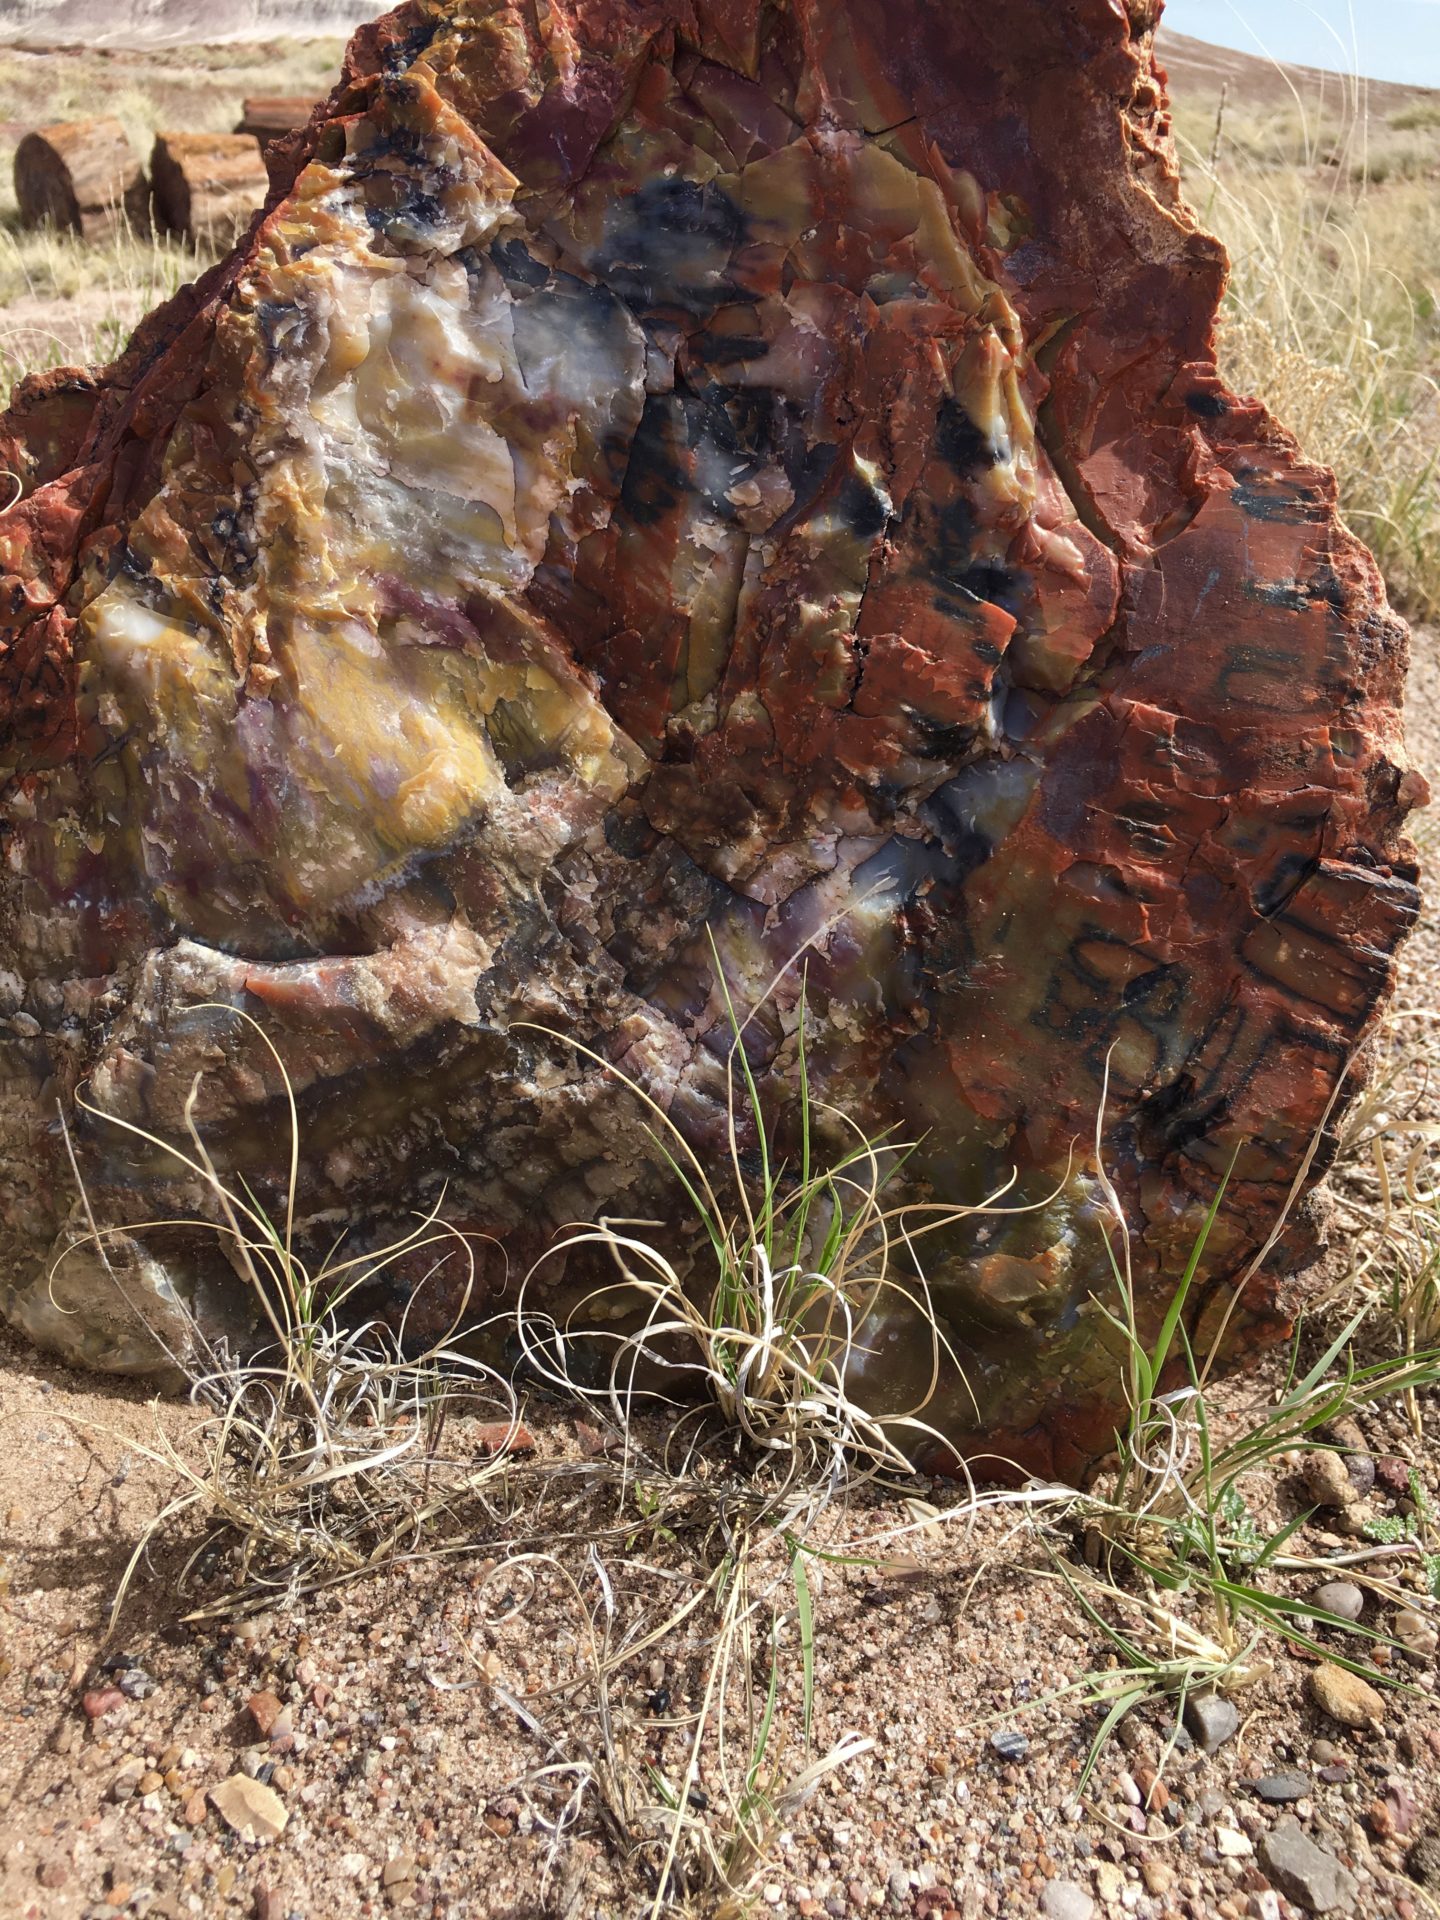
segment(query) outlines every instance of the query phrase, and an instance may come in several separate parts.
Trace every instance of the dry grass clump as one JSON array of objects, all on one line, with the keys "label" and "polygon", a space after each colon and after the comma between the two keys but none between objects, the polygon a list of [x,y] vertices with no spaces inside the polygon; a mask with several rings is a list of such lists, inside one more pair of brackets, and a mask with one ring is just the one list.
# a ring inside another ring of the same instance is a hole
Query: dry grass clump
[{"label": "dry grass clump", "polygon": [[[216,1216],[208,1225],[248,1292],[255,1320],[265,1330],[252,1350],[236,1355],[190,1316],[191,1349],[167,1352],[207,1415],[182,1452],[163,1437],[153,1456],[174,1469],[182,1488],[141,1539],[115,1600],[116,1615],[152,1532],[193,1515],[205,1523],[196,1558],[220,1535],[237,1543],[232,1592],[220,1610],[298,1595],[374,1569],[423,1543],[494,1475],[520,1427],[515,1389],[459,1343],[474,1288],[475,1264],[470,1242],[431,1210],[391,1245],[344,1258],[340,1244],[312,1268],[296,1249],[293,1211],[299,1160],[298,1119],[288,1077],[263,1029],[240,1012],[279,1064],[291,1110],[291,1194],[283,1219],[272,1220],[244,1183],[222,1180],[193,1119],[199,1078],[186,1109],[188,1140],[182,1147],[80,1102],[105,1121],[160,1150],[200,1185]],[[458,1253],[468,1273],[447,1332],[416,1349],[407,1324],[431,1281]],[[399,1262],[423,1266],[429,1260],[397,1330],[355,1312],[352,1302]],[[452,1457],[444,1445],[451,1416],[460,1411],[487,1417],[485,1461]],[[59,1253],[51,1277],[77,1249],[93,1249],[119,1291],[125,1291],[110,1262],[110,1247],[128,1234],[96,1224],[80,1186],[90,1229]],[[149,1235],[177,1225],[162,1219],[129,1231]]]},{"label": "dry grass clump", "polygon": [[85,244],[78,237],[48,229],[25,231],[5,222],[6,214],[0,211],[0,396],[26,375],[66,365],[105,366],[122,354],[139,320],[205,271],[217,256],[205,246],[166,237],[142,237],[124,230],[102,244]]},{"label": "dry grass clump", "polygon": [[1199,215],[1227,244],[1233,269],[1218,336],[1222,372],[1237,390],[1261,397],[1314,458],[1334,469],[1345,516],[1375,552],[1394,597],[1413,615],[1431,618],[1440,607],[1440,200],[1433,189],[1440,166],[1440,128],[1428,112],[1401,113],[1404,125],[1371,126],[1358,92],[1349,116],[1320,118],[1298,94],[1290,109],[1260,114],[1222,104],[1207,117],[1197,100],[1176,117],[1187,191]]},{"label": "dry grass clump", "polygon": [[[207,1195],[210,1220],[266,1329],[258,1352],[231,1353],[197,1337],[191,1393],[206,1415],[183,1443],[153,1449],[180,1483],[132,1556],[127,1583],[157,1531],[189,1530],[190,1620],[231,1618],[419,1556],[465,1556],[507,1618],[538,1594],[574,1613],[580,1667],[521,1699],[478,1654],[471,1674],[430,1684],[487,1688],[536,1741],[537,1767],[518,1785],[550,1839],[552,1867],[578,1830],[599,1831],[637,1888],[635,1910],[744,1914],[784,1827],[807,1798],[869,1749],[869,1739],[843,1727],[823,1750],[816,1744],[815,1653],[827,1567],[910,1564],[993,1508],[1013,1517],[1008,1569],[1060,1580],[1113,1652],[1111,1667],[1079,1675],[1069,1693],[1100,1713],[1089,1766],[1127,1712],[1161,1699],[1178,1715],[1199,1688],[1244,1689],[1285,1643],[1327,1656],[1291,1587],[1344,1570],[1389,1606],[1434,1611],[1440,1596],[1440,1536],[1417,1482],[1413,1515],[1336,1557],[1296,1541],[1306,1516],[1259,1525],[1248,1501],[1295,1453],[1324,1445],[1338,1418],[1440,1382],[1440,1353],[1410,1352],[1358,1366],[1349,1356],[1364,1307],[1294,1365],[1280,1393],[1260,1396],[1223,1441],[1210,1411],[1210,1358],[1191,1348],[1185,1307],[1204,1276],[1210,1221],[1196,1239],[1163,1326],[1147,1338],[1136,1316],[1124,1220],[1096,1149],[1093,1173],[1112,1220],[1115,1289],[1109,1312],[1131,1403],[1110,1468],[1087,1490],[1041,1483],[942,1496],[910,1470],[904,1446],[925,1433],[923,1404],[895,1422],[873,1419],[847,1388],[871,1313],[892,1287],[932,1332],[934,1370],[958,1364],[931,1312],[917,1245],[929,1223],[966,1209],[908,1209],[886,1198],[896,1153],[848,1128],[812,1127],[801,1012],[795,1037],[803,1120],[790,1164],[779,1158],[743,1048],[746,1023],[731,1009],[729,1167],[707,1169],[652,1105],[655,1146],[697,1213],[709,1267],[683,1277],[651,1222],[605,1222],[570,1232],[605,1247],[616,1267],[607,1334],[535,1308],[528,1283],[500,1314],[461,1335],[467,1288],[448,1333],[422,1347],[355,1311],[365,1286],[399,1259],[470,1263],[468,1243],[431,1210],[395,1246],[307,1265],[297,1252],[292,1208],[302,1147],[292,1100],[289,1201],[272,1219],[241,1178],[222,1180],[192,1120],[183,1145],[127,1128],[176,1160]],[[683,1710],[657,1680],[642,1737],[627,1706],[649,1662],[687,1677]],[[521,1402],[526,1390],[570,1411],[568,1444]],[[608,1339],[612,1364],[597,1388],[593,1348]],[[104,1250],[113,1236],[91,1219],[88,1244]],[[505,1365],[477,1359],[475,1334]]]},{"label": "dry grass clump", "polygon": [[[264,1333],[257,1352],[230,1353],[192,1325],[194,1354],[173,1353],[205,1415],[180,1446],[161,1439],[148,1454],[174,1470],[180,1487],[139,1540],[115,1601],[113,1621],[153,1537],[187,1527],[194,1543],[180,1586],[220,1570],[222,1587],[190,1608],[190,1620],[229,1618],[365,1575],[407,1557],[486,1552],[509,1591],[547,1585],[576,1609],[589,1656],[578,1679],[544,1701],[512,1696],[483,1668],[477,1675],[534,1735],[544,1759],[527,1784],[558,1847],[579,1819],[596,1819],[643,1884],[653,1911],[703,1894],[709,1913],[742,1913],[780,1827],[829,1774],[869,1749],[855,1734],[815,1752],[813,1559],[859,1488],[918,1486],[887,1422],[871,1419],[847,1393],[847,1362],[875,1301],[888,1290],[891,1249],[914,1238],[881,1203],[887,1163],[864,1139],[836,1159],[812,1162],[808,1121],[798,1170],[771,1164],[757,1197],[741,1178],[737,1129],[731,1129],[735,1194],[726,1202],[680,1135],[655,1111],[657,1145],[701,1211],[716,1262],[716,1285],[695,1305],[660,1247],[612,1224],[570,1235],[600,1238],[642,1310],[637,1331],[618,1342],[608,1386],[598,1394],[570,1377],[575,1335],[532,1308],[526,1286],[505,1314],[474,1325],[465,1285],[448,1331],[415,1354],[406,1335],[355,1313],[362,1292],[398,1261],[432,1256],[411,1303],[457,1252],[473,1278],[470,1244],[432,1210],[391,1247],[308,1265],[297,1250],[293,1211],[302,1143],[284,1064],[274,1055],[290,1099],[290,1183],[283,1217],[271,1218],[242,1178],[222,1179],[193,1120],[197,1080],[181,1145],[89,1108],[172,1160],[205,1193],[209,1225],[245,1286]],[[628,1745],[614,1693],[633,1688],[636,1660],[663,1647],[699,1674],[694,1712],[668,1716],[665,1767]],[[581,1458],[529,1458],[536,1443],[521,1424],[520,1380],[584,1409]],[[768,1138],[736,1023],[728,1067],[732,1097]],[[110,1231],[90,1217],[87,1250],[196,1222],[159,1221]],[[648,1438],[643,1405],[665,1400],[658,1442]],[[636,1384],[640,1369],[679,1386],[674,1398]],[[474,1343],[513,1356],[504,1374],[476,1357]],[[798,1713],[782,1679],[798,1671]],[[708,1404],[695,1405],[695,1377],[710,1389]]]},{"label": "dry grass clump", "polygon": [[[570,1393],[578,1392],[567,1361],[573,1340],[611,1350],[607,1382],[597,1391],[623,1427],[639,1395],[670,1399],[706,1398],[748,1446],[807,1463],[810,1474],[837,1479],[865,1472],[908,1474],[910,1458],[923,1439],[943,1440],[923,1418],[945,1370],[963,1371],[932,1310],[919,1244],[930,1234],[967,1217],[1036,1209],[1004,1206],[1013,1179],[978,1205],[888,1201],[887,1193],[911,1149],[890,1139],[871,1140],[847,1115],[812,1100],[807,1057],[806,1001],[802,985],[793,1040],[799,1132],[792,1161],[782,1157],[745,1050],[745,1033],[758,1008],[742,1019],[733,1006],[713,941],[712,954],[732,1038],[722,1068],[728,1163],[714,1176],[658,1102],[599,1055],[569,1043],[623,1083],[645,1110],[655,1151],[674,1177],[699,1228],[704,1272],[682,1273],[674,1248],[646,1231],[654,1223],[599,1220],[564,1233],[553,1252],[596,1245],[611,1257],[616,1283],[580,1301],[563,1328],[529,1307],[529,1281],[544,1272],[544,1259],[520,1290],[519,1334],[535,1371]],[[895,1305],[910,1309],[916,1338],[929,1341],[929,1386],[920,1403],[902,1413],[874,1417],[853,1395],[853,1376],[879,1312]],[[643,1309],[619,1332],[606,1329],[606,1298],[617,1294]],[[752,1176],[742,1163],[742,1136],[759,1169]]]}]

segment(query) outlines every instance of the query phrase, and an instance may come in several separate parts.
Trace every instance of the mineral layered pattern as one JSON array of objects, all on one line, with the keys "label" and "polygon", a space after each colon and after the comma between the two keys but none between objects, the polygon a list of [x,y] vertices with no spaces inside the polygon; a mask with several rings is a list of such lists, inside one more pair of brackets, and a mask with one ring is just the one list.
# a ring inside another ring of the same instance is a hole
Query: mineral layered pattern
[{"label": "mineral layered pattern", "polygon": [[[1315,1238],[1302,1215],[1267,1253],[1269,1232],[1347,1086],[1417,905],[1402,819],[1424,791],[1399,747],[1405,641],[1369,557],[1337,519],[1331,478],[1214,373],[1212,329],[1226,263],[1180,201],[1149,0],[781,0],[417,0],[356,36],[342,84],[306,130],[272,153],[269,208],[233,257],[150,319],[115,368],[26,382],[0,432],[23,495],[3,519],[3,1239],[11,1316],[39,1339],[101,1367],[156,1365],[146,1319],[183,1345],[188,1307],[239,1336],[250,1303],[210,1237],[172,1229],[50,1263],[83,1230],[62,1115],[98,1220],[121,1227],[194,1208],[200,1191],[168,1157],[78,1106],[180,1140],[188,1098],[215,1159],[278,1203],[288,1160],[283,1082],[243,1009],[274,1040],[296,1091],[304,1130],[296,1228],[305,1246],[381,1244],[432,1203],[477,1236],[487,1298],[574,1218],[670,1216],[684,1258],[683,1212],[615,1067],[650,1093],[704,1156],[723,1153],[728,1020],[717,955],[771,1112],[793,1107],[802,993],[813,1091],[873,1135],[913,1144],[897,1193],[971,1204],[1013,1179],[1002,1214],[968,1218],[926,1242],[926,1277],[954,1358],[926,1415],[958,1448],[1067,1472],[1105,1444],[1115,1422],[1114,1285],[1095,1137],[1124,1214],[1142,1329],[1156,1325],[1221,1181],[1230,1176],[1194,1301],[1202,1334],[1244,1284],[1234,1328],[1278,1328]],[[878,1407],[910,1406],[929,1378],[930,1344],[898,1307],[876,1314],[854,1374]],[[572,1260],[557,1295],[594,1283]]]}]

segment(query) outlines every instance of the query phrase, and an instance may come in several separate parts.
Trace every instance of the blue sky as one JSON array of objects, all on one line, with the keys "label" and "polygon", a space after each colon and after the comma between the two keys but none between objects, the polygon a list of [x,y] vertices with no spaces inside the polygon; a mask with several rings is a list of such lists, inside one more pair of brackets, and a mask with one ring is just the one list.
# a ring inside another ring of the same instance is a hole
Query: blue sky
[{"label": "blue sky", "polygon": [[1440,0],[1168,0],[1164,23],[1179,32],[1249,52],[1264,52],[1279,59],[1365,74],[1369,77],[1440,88]]}]

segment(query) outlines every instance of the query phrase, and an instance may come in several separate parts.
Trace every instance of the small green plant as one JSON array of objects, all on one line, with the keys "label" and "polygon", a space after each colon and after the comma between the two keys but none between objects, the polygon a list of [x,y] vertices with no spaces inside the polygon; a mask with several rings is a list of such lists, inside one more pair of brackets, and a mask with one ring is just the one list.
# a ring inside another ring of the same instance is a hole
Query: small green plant
[{"label": "small green plant", "polygon": [[1407,1544],[1413,1547],[1419,1556],[1426,1589],[1432,1599],[1440,1601],[1440,1534],[1427,1494],[1417,1472],[1412,1468],[1408,1477],[1408,1489],[1412,1512],[1410,1516],[1378,1516],[1366,1522],[1363,1529],[1365,1539],[1389,1546]]},{"label": "small green plant", "polygon": [[[671,1248],[642,1234],[643,1224],[602,1220],[572,1228],[554,1252],[598,1245],[610,1256],[620,1277],[613,1288],[586,1297],[561,1327],[521,1306],[520,1327],[532,1366],[559,1385],[605,1396],[623,1424],[642,1375],[674,1383],[657,1391],[704,1392],[729,1426],[753,1446],[814,1459],[830,1472],[862,1460],[870,1471],[909,1474],[911,1457],[903,1445],[934,1436],[923,1416],[947,1366],[964,1373],[933,1312],[917,1245],[926,1235],[970,1216],[1028,1210],[1002,1206],[1013,1180],[974,1206],[888,1199],[911,1149],[866,1135],[844,1113],[814,1101],[806,1050],[806,1006],[801,992],[796,1032],[797,1142],[790,1160],[781,1154],[743,1041],[755,1012],[739,1017],[715,953],[715,975],[731,1037],[723,1068],[729,1182],[722,1190],[674,1122],[645,1090],[598,1054],[571,1039],[566,1043],[620,1081],[647,1111],[649,1136],[698,1224],[707,1271],[687,1281]],[[917,1335],[929,1342],[930,1382],[922,1402],[902,1414],[874,1416],[852,1395],[852,1376],[877,1309],[899,1301],[912,1311]],[[608,1340],[614,1352],[605,1387],[578,1388],[567,1355],[579,1328],[587,1344]],[[638,1330],[607,1331],[594,1312],[617,1291],[644,1310]],[[821,1114],[842,1143],[828,1153],[816,1122]],[[742,1164],[742,1133],[753,1140],[754,1175]]]},{"label": "small green plant", "polygon": [[[1296,1329],[1281,1389],[1254,1402],[1229,1438],[1218,1438],[1208,1399],[1215,1357],[1252,1276],[1280,1237],[1318,1149],[1318,1133],[1263,1248],[1235,1284],[1203,1359],[1195,1352],[1185,1316],[1229,1182],[1228,1172],[1217,1187],[1157,1334],[1147,1341],[1138,1326],[1126,1217],[1103,1165],[1099,1120],[1095,1148],[1098,1181],[1110,1213],[1112,1270],[1119,1299],[1118,1310],[1097,1302],[1120,1342],[1129,1385],[1130,1416],[1117,1438],[1115,1464],[1069,1512],[1083,1544],[1081,1567],[1052,1544],[1052,1566],[1118,1656],[1118,1669],[1088,1675],[1077,1685],[1106,1710],[1083,1771],[1087,1780],[1112,1732],[1126,1714],[1146,1700],[1169,1699],[1180,1716],[1190,1695],[1205,1690],[1241,1691],[1271,1669],[1264,1647],[1271,1640],[1366,1671],[1315,1639],[1316,1626],[1345,1626],[1274,1585],[1278,1576],[1332,1577],[1341,1563],[1351,1577],[1398,1540],[1409,1540],[1434,1598],[1428,1505],[1417,1477],[1413,1481],[1415,1520],[1366,1529],[1375,1546],[1336,1558],[1300,1550],[1297,1537],[1311,1516],[1304,1508],[1268,1531],[1257,1521],[1244,1491],[1251,1476],[1273,1477],[1286,1463],[1324,1444],[1322,1436],[1338,1420],[1376,1403],[1414,1395],[1440,1384],[1440,1352],[1430,1349],[1360,1365],[1353,1350],[1368,1315],[1364,1306],[1349,1317],[1306,1365],[1307,1331]],[[1399,1605],[1404,1598],[1379,1582],[1371,1582]],[[1362,1639],[1380,1637],[1353,1625]]]}]

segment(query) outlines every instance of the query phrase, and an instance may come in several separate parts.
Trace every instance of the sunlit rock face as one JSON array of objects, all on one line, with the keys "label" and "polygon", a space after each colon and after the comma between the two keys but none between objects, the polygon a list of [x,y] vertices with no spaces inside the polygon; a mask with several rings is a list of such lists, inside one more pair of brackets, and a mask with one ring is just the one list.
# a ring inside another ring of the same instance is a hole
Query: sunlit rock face
[{"label": "sunlit rock face", "polygon": [[[431,1204],[480,1236],[480,1297],[493,1301],[576,1218],[671,1217],[677,1259],[694,1243],[630,1093],[565,1034],[637,1081],[713,1162],[725,1142],[723,966],[767,1104],[792,1118],[802,989],[814,1093],[874,1134],[915,1143],[896,1196],[976,1203],[1012,1177],[1008,1216],[969,1219],[925,1243],[927,1280],[955,1356],[926,1415],[958,1448],[1066,1472],[1108,1443],[1119,1397],[1096,1120],[1129,1232],[1142,1326],[1157,1324],[1223,1174],[1234,1165],[1195,1302],[1211,1325],[1242,1278],[1247,1340],[1281,1326],[1314,1237],[1302,1221],[1253,1266],[1384,995],[1417,899],[1400,823],[1422,791],[1398,746],[1405,641],[1368,556],[1335,519],[1332,481],[1212,368],[1223,256],[1179,202],[1147,1],[982,0],[417,0],[356,37],[341,89],[277,168],[269,212],[228,263],[154,316],[109,373],[47,375],[18,392],[0,446],[25,495],[1,521],[5,741],[3,1222],[11,1317],[41,1341],[101,1367],[157,1365],[142,1314],[183,1347],[187,1316],[242,1339],[251,1302],[211,1239],[172,1228],[49,1268],[83,1223],[60,1116],[103,1225],[192,1214],[200,1189],[160,1153],[77,1109],[76,1092],[131,1125],[179,1140],[187,1098],[216,1161],[278,1204],[289,1154],[282,1083],[243,1009],[280,1049],[302,1114],[297,1233],[305,1248],[379,1246]],[[929,1377],[930,1345],[898,1311],[870,1328],[855,1376],[879,1405],[910,1406]],[[395,1315],[432,1256],[388,1276],[379,1307]],[[573,1299],[597,1279],[572,1261],[547,1283]]]}]

